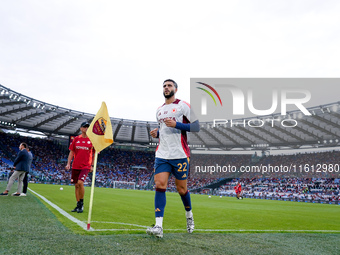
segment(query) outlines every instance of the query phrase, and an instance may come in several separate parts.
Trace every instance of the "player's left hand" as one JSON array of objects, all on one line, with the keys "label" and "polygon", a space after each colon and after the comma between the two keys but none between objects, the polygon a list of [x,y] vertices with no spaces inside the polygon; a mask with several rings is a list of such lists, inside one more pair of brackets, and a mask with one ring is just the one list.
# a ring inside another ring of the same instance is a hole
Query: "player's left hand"
[{"label": "player's left hand", "polygon": [[168,118],[164,120],[164,124],[165,123],[167,127],[171,127],[175,128],[176,126],[176,121],[170,118]]}]

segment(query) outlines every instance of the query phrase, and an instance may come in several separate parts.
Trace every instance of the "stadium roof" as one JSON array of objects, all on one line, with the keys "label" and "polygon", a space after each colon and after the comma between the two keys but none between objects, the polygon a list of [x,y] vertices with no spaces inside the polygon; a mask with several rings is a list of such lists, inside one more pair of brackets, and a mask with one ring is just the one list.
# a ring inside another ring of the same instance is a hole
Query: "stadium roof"
[{"label": "stadium roof", "polygon": [[[340,136],[340,109],[339,102],[308,108],[313,116],[304,116],[298,111],[288,112],[287,116],[274,115],[232,120],[236,125],[231,126],[231,121],[213,127],[213,123],[201,123],[201,129],[199,133],[190,133],[190,145],[196,149],[213,150],[252,150],[293,148],[310,147],[328,147],[339,146]],[[47,103],[27,96],[0,85],[0,127],[15,130],[19,128],[28,132],[37,131],[51,137],[61,135],[66,136],[78,134],[80,125],[84,121],[91,122],[95,115],[65,108]],[[150,136],[149,131],[157,127],[156,122],[111,118],[115,143],[137,144],[149,146],[156,146],[158,141]],[[294,125],[294,121],[289,121],[288,119],[296,120],[297,126],[293,128],[287,126]]]},{"label": "stadium roof", "polygon": [[[77,111],[50,104],[21,94],[6,87],[0,84],[0,127],[8,129],[23,129],[28,132],[33,131],[37,131],[42,133],[47,136],[51,136],[62,135],[66,136],[79,134],[79,128],[82,122],[86,121],[91,122],[95,115]],[[158,139],[152,138],[149,134],[150,130],[157,127],[157,122],[151,122],[114,118],[110,118],[112,123],[114,138],[115,142],[134,144],[142,144],[157,143]]]}]

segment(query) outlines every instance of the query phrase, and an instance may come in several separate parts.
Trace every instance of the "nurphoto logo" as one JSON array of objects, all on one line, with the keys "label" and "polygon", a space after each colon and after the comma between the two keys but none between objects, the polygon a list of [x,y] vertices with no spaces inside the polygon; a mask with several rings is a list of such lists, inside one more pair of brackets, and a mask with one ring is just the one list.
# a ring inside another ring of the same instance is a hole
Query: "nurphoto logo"
[{"label": "nurphoto logo", "polygon": [[[310,116],[313,114],[308,109],[313,98],[312,92],[310,88],[314,86],[316,82],[320,82],[320,80],[297,78],[238,78],[204,78],[200,79],[193,78],[191,81],[191,102],[192,108],[201,122],[211,122],[214,128],[218,125],[227,125],[231,127],[236,127],[240,125],[251,127],[260,127],[267,125],[274,127],[275,122],[284,127],[294,127],[298,126],[298,119],[302,116]],[[323,82],[321,86],[325,85]]]}]

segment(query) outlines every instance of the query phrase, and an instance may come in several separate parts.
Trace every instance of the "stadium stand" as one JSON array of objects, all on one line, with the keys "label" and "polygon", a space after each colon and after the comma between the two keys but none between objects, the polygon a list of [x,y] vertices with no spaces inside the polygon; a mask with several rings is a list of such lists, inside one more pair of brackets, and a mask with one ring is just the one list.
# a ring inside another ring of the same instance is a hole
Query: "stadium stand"
[{"label": "stadium stand", "polygon": [[250,179],[244,178],[242,179],[234,179],[227,184],[220,187],[215,194],[231,196],[235,196],[233,187],[235,186],[238,181],[242,184],[244,197],[255,198],[270,199],[294,201],[331,202],[340,203],[340,179],[310,178],[256,178]]},{"label": "stadium stand", "polygon": [[[233,179],[223,173],[195,173],[195,166],[219,164],[219,165],[230,164],[239,167],[243,165],[261,165],[269,164],[277,166],[289,162],[296,164],[315,163],[320,161],[337,164],[340,156],[340,151],[328,151],[330,152],[309,153],[290,155],[264,156],[254,164],[252,155],[214,155],[192,154],[191,161],[196,163],[191,167],[188,183],[189,188],[194,192],[204,194],[208,193],[219,195],[234,196],[234,187],[237,181],[241,182],[245,197],[252,198],[291,200],[297,201],[302,200],[330,202],[339,202],[340,196],[340,178],[308,178],[308,176],[301,178],[267,175],[255,176],[250,177],[245,174]],[[30,182],[43,183],[70,184],[70,172],[64,170],[68,153],[68,149],[52,140],[19,136],[15,134],[0,133],[0,155],[1,171],[0,178],[7,179],[9,173],[18,149],[18,145],[22,142],[26,142],[31,146],[34,157],[30,178]],[[113,181],[135,182],[137,188],[141,189],[147,187],[153,172],[154,152],[133,150],[124,150],[111,147],[101,152],[98,161],[96,180],[96,186],[103,187],[113,187]],[[176,191],[174,178],[170,176],[168,191]],[[85,181],[90,185],[92,176]],[[218,183],[217,187],[212,185]]]},{"label": "stadium stand", "polygon": [[[295,174],[277,173],[273,174],[254,172],[235,173],[226,175],[225,173],[197,172],[197,167],[202,169],[206,166],[222,165],[231,165],[237,169],[243,166],[256,168],[270,165],[275,167],[283,164],[302,165],[311,165],[321,163],[339,166],[339,160],[340,152],[332,149],[340,145],[340,111],[339,102],[307,108],[313,115],[298,117],[298,111],[287,112],[287,117],[276,114],[262,117],[275,119],[288,118],[298,118],[299,125],[294,129],[280,125],[278,121],[274,122],[272,126],[266,125],[260,128],[252,128],[247,125],[240,125],[232,130],[228,125],[220,125],[213,127],[212,123],[201,122],[201,132],[189,134],[191,147],[200,154],[192,154],[188,181],[189,189],[193,192],[205,194],[209,192],[229,195],[235,180],[240,180],[243,184],[246,196],[266,198],[273,197],[280,199],[284,197],[307,198],[311,200],[334,200],[339,199],[339,172],[318,173],[306,172]],[[61,107],[26,96],[0,84],[1,98],[0,107],[0,178],[7,179],[20,142],[25,142],[31,146],[34,157],[30,182],[69,184],[70,180],[70,173],[64,170],[68,154],[67,141],[69,137],[77,134],[80,123],[86,121],[90,122],[95,115]],[[111,118],[113,135],[116,145],[101,152],[98,160],[96,182],[97,186],[112,187],[115,181],[135,182],[137,188],[153,188],[152,180],[154,153],[158,140],[150,136],[150,130],[158,126],[156,122]],[[208,150],[215,151],[257,151],[287,149],[320,148],[328,148],[328,152],[308,153],[298,153],[294,155],[267,156],[247,155],[228,155],[202,154]],[[43,139],[3,133],[1,129],[38,134],[48,137]],[[174,180],[171,176],[168,187],[169,191],[175,191]],[[235,122],[246,122],[252,118],[246,118]],[[91,174],[85,182],[91,184]]]},{"label": "stadium stand", "polygon": [[[213,122],[201,122],[200,132],[189,134],[191,147],[198,149],[215,149],[224,150],[263,149],[267,148],[278,149],[286,148],[294,149],[306,146],[310,148],[340,146],[340,111],[339,102],[325,104],[307,108],[313,114],[309,116],[299,116],[300,110],[288,111],[285,117],[279,113],[266,116],[260,116],[256,120],[262,122],[269,118],[277,121],[268,122],[260,128],[253,128],[248,125],[240,125],[236,128],[231,128],[229,124],[223,124],[213,127]],[[62,136],[67,137],[78,132],[80,124],[85,121],[91,122],[95,115],[65,108],[35,99],[22,94],[0,84],[0,128],[16,130],[20,129],[32,132],[38,132],[51,137]],[[114,141],[119,143],[136,144],[156,148],[159,139],[150,136],[150,131],[159,125],[154,121],[129,120],[111,117],[112,129]],[[283,126],[279,120],[283,119],[298,119],[299,125],[293,128]],[[243,119],[235,119],[234,122],[241,123],[247,123],[255,119],[252,117]]]}]

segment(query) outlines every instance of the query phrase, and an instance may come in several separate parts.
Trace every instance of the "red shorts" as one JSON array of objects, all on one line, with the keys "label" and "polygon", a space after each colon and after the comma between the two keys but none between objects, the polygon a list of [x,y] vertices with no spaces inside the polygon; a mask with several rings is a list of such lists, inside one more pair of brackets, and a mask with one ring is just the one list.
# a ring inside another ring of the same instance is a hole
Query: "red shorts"
[{"label": "red shorts", "polygon": [[78,180],[81,180],[83,182],[85,182],[85,180],[90,170],[88,169],[81,169],[83,170],[76,169],[72,169],[71,183],[75,184],[76,182],[77,184]]}]

